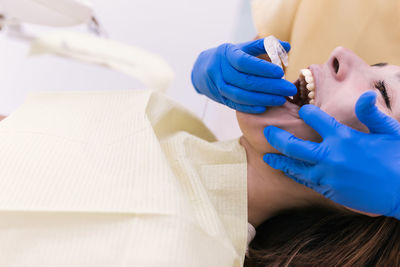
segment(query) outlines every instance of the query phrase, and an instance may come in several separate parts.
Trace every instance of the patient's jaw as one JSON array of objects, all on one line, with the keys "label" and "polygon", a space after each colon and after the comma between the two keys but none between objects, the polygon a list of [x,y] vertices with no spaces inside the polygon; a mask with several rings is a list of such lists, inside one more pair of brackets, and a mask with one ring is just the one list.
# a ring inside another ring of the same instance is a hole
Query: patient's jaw
[{"label": "patient's jaw", "polygon": [[[397,103],[398,93],[400,89],[400,67],[391,65],[370,66],[348,49],[340,47],[333,51],[328,61],[322,65],[311,65],[309,68],[313,74],[315,85],[315,105],[334,117],[339,121],[353,128],[367,132],[367,128],[357,119],[354,110],[356,102],[361,94],[369,90],[377,91],[377,105],[380,110],[396,119],[400,119],[400,107]],[[272,169],[263,162],[262,158],[265,153],[278,153],[268,144],[262,132],[266,126],[272,125],[288,131],[301,139],[320,142],[322,138],[299,118],[298,113],[300,107],[287,101],[282,107],[268,107],[265,113],[256,115],[237,112],[237,118],[243,134],[241,142],[246,149],[248,160],[249,221],[251,216],[250,205],[259,203],[265,195],[281,194],[281,198],[286,198],[286,202],[281,202],[276,205],[282,207],[296,204],[303,205],[313,201],[324,202],[318,194],[284,176],[281,172]],[[378,84],[383,82],[390,102],[390,109],[388,105],[388,100],[382,96],[382,88],[374,88]],[[332,205],[331,201],[326,200],[326,205]],[[267,201],[276,201],[271,198]]]}]

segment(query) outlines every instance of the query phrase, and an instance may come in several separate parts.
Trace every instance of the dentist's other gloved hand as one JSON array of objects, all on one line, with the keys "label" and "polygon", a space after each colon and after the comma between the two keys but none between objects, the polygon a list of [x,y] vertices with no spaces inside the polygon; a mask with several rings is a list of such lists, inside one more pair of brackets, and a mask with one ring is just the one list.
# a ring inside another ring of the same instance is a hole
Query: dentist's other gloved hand
[{"label": "dentist's other gloved hand", "polygon": [[299,139],[287,132],[272,126],[265,128],[264,133],[269,143],[284,155],[268,154],[264,155],[264,161],[272,167],[283,171],[286,175],[320,193],[338,203],[353,209],[369,213],[390,216],[400,219],[400,124],[394,119],[379,111],[375,105],[376,101],[376,93],[369,91],[361,96],[357,102],[355,111],[359,120],[369,128],[370,133],[364,133],[350,128],[339,123],[333,118],[313,105],[303,106],[299,112],[300,117],[320,134],[324,140],[320,143],[316,143]]},{"label": "dentist's other gloved hand", "polygon": [[[210,49],[202,52],[196,61],[192,71],[192,82],[197,92],[205,95],[213,100],[226,105],[238,111],[250,113],[262,113],[266,110],[266,106],[276,106],[283,105],[286,101],[284,96],[290,96],[297,93],[296,87],[291,83],[283,79],[284,72],[280,67],[265,60],[255,57],[266,53],[263,38],[255,41],[239,44],[223,44],[216,48]],[[291,46],[286,42],[281,42],[282,46],[289,52]]]}]

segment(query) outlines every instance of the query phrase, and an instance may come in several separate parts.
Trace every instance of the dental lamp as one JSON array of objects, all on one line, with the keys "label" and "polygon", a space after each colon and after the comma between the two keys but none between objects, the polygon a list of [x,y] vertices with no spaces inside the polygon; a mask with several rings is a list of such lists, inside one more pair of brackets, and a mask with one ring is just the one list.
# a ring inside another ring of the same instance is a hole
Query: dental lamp
[{"label": "dental lamp", "polygon": [[[173,70],[165,60],[159,56],[142,49],[105,38],[107,36],[95,17],[91,3],[86,0],[0,0],[0,28],[7,27],[7,36],[24,41],[28,41],[31,45],[30,55],[38,55],[51,54],[101,66],[116,70],[131,76],[140,81],[151,89],[165,91],[169,86],[173,78]],[[68,27],[83,24],[87,24],[94,35],[74,32],[58,31],[37,37],[24,31],[22,24],[26,23],[56,27]]]},{"label": "dental lamp", "polygon": [[89,23],[93,17],[93,8],[90,2],[86,0],[0,0],[0,6],[6,17],[11,17],[21,22],[42,25],[58,27],[65,27]]}]

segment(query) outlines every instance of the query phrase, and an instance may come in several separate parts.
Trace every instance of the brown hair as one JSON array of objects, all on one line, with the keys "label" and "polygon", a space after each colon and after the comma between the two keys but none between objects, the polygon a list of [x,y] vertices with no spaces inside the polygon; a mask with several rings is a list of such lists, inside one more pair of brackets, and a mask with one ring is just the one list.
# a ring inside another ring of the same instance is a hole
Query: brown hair
[{"label": "brown hair", "polygon": [[287,210],[263,223],[257,230],[257,235],[250,245],[248,255],[245,260],[245,267],[284,266],[343,266],[347,267],[354,266],[400,266],[400,221],[387,217],[370,217],[352,212],[316,206],[306,208]]}]

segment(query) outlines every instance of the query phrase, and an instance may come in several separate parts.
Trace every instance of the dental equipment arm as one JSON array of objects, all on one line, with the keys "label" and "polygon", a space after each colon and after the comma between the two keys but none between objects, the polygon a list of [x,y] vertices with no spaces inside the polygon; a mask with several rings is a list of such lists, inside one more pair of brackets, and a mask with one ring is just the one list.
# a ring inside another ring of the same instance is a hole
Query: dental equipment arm
[{"label": "dental equipment arm", "polygon": [[1,5],[3,10],[7,15],[17,19],[21,22],[37,24],[49,26],[64,27],[77,25],[87,23],[89,23],[93,16],[93,8],[91,3],[86,0],[0,0]]},{"label": "dental equipment arm", "polygon": [[394,217],[400,220],[400,124],[392,118],[379,111],[375,105],[376,101],[376,94],[370,91],[363,94],[357,102],[355,109],[358,119],[369,128],[370,133],[364,133],[350,128],[337,122],[334,118],[312,105],[303,106],[299,112],[300,117],[320,134],[324,140],[320,143],[316,143],[299,139],[287,132],[272,126],[265,128],[264,134],[270,144],[285,155],[273,154],[264,155],[264,161],[274,168],[281,170],[288,176],[300,183],[314,190],[335,202],[353,209],[360,211]]},{"label": "dental equipment arm", "polygon": [[100,36],[107,37],[107,33],[106,32],[94,15],[93,4],[88,0],[0,0],[0,30],[4,27],[8,27],[7,35],[16,39],[27,41],[31,41],[35,39],[35,37],[25,31],[22,24],[34,24],[55,27],[68,27],[82,24],[86,24],[90,32]]},{"label": "dental equipment arm", "polygon": [[[285,96],[290,96],[296,94],[297,90],[293,84],[281,78],[284,74],[282,68],[270,62],[257,58],[258,55],[266,54],[263,38],[255,41],[238,44],[224,44],[217,47],[202,52],[199,56],[194,65],[192,72],[192,83],[197,92],[238,111],[250,113],[262,113],[266,110],[266,106],[279,106],[286,102]],[[286,42],[280,42],[286,51],[290,51],[290,45]]]},{"label": "dental equipment arm", "polygon": [[131,76],[140,81],[150,89],[164,91],[168,88],[174,77],[174,73],[171,67],[163,58],[158,55],[137,47],[121,43],[113,40],[82,33],[68,32],[57,32],[48,34],[34,40],[32,43],[30,54],[33,55],[52,54],[85,62],[107,67],[121,72]]}]

